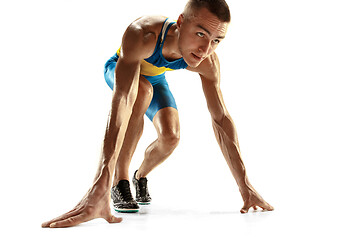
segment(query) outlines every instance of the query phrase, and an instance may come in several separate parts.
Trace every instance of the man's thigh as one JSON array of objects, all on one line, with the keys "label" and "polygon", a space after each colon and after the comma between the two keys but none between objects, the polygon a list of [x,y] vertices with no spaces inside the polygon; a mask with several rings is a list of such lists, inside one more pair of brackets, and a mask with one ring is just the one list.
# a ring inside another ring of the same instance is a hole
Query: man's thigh
[{"label": "man's thigh", "polygon": [[153,95],[152,100],[148,109],[145,113],[152,122],[154,118],[157,113],[161,110],[165,108],[169,108],[170,107],[176,110],[177,110],[177,106],[175,100],[165,79],[164,77],[164,80],[159,83],[153,85]]}]

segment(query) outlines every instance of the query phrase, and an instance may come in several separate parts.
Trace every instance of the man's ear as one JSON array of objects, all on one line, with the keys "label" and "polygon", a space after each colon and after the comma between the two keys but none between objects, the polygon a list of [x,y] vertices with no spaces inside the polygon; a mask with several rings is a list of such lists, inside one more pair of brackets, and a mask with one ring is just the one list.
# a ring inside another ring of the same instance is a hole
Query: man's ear
[{"label": "man's ear", "polygon": [[180,28],[184,20],[184,14],[180,14],[177,21],[177,27]]}]

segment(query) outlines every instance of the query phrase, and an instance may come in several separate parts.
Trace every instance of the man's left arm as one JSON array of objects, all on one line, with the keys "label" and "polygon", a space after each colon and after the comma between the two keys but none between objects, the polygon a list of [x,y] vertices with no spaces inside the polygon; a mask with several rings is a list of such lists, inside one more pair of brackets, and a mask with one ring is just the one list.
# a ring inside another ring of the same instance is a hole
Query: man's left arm
[{"label": "man's left arm", "polygon": [[262,209],[270,211],[274,209],[271,205],[266,202],[255,190],[250,183],[246,174],[246,171],[240,152],[239,144],[235,126],[225,106],[220,87],[220,71],[219,60],[214,52],[204,63],[205,66],[199,67],[204,70],[199,72],[202,81],[202,85],[209,111],[211,115],[214,132],[222,152],[233,175],[237,183],[240,192],[244,201],[244,205],[240,213],[246,213],[252,206],[255,210],[260,206]]}]

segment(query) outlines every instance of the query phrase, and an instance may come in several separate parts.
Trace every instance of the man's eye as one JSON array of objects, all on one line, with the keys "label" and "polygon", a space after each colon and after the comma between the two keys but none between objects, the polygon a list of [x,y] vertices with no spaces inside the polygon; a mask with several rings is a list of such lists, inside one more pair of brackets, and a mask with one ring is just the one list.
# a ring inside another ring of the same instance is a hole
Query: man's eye
[{"label": "man's eye", "polygon": [[197,31],[197,36],[202,37],[206,36],[205,35],[204,33],[198,32]]},{"label": "man's eye", "polygon": [[219,44],[220,42],[220,40],[216,39],[212,41],[216,44]]}]

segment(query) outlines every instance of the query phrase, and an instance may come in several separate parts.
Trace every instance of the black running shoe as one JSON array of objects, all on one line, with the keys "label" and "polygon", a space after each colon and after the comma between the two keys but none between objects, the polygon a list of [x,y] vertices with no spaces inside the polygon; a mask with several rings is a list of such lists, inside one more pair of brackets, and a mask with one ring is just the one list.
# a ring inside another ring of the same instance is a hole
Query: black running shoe
[{"label": "black running shoe", "polygon": [[136,190],[136,201],[141,205],[146,205],[150,204],[151,198],[148,191],[147,184],[147,178],[140,178],[138,181],[135,176],[136,176],[137,171],[135,171],[134,175],[132,180]]},{"label": "black running shoe", "polygon": [[111,188],[111,198],[113,202],[113,206],[115,211],[125,213],[132,213],[137,212],[139,211],[139,207],[135,200],[133,198],[131,193],[129,181],[127,180],[121,180],[117,185]]}]

